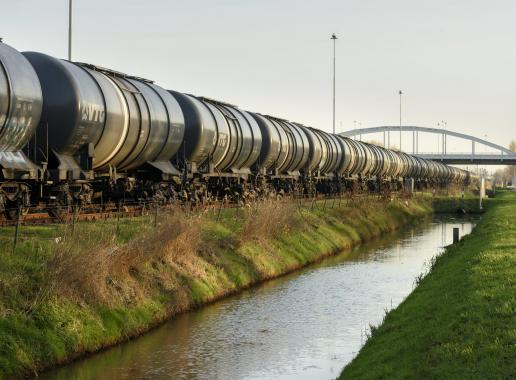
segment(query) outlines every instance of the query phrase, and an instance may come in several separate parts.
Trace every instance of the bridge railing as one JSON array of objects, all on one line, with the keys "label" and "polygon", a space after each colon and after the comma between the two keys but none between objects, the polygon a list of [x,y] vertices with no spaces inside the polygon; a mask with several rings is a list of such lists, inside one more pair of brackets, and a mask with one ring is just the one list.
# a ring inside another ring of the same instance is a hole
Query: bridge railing
[{"label": "bridge railing", "polygon": [[[451,152],[447,151],[449,152],[444,153],[444,155],[468,155],[481,156],[486,155],[495,156],[493,155],[500,156],[506,156],[504,157],[516,155],[516,152],[512,155],[509,154],[504,152],[473,152],[469,151],[465,152]],[[427,154],[436,155],[443,155],[443,151],[423,152],[419,151],[421,152],[414,153],[417,155],[423,155]]]}]

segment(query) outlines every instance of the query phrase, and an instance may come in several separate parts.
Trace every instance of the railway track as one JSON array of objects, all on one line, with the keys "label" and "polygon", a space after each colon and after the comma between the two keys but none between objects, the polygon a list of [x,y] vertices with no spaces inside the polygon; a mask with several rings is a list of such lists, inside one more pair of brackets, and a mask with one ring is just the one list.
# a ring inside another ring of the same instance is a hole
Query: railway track
[{"label": "railway track", "polygon": [[[54,209],[46,210],[39,207],[35,207],[24,210],[21,214],[16,210],[10,210],[12,214],[16,214],[15,218],[8,218],[4,216],[0,219],[0,227],[6,227],[20,225],[37,225],[62,224],[89,221],[91,222],[115,218],[134,217],[142,215],[151,208],[156,208],[156,205],[132,205],[128,204],[119,206],[111,205],[99,207],[59,209]],[[159,206],[164,208],[167,206]]]},{"label": "railway track", "polygon": [[[142,216],[154,212],[161,212],[173,209],[179,207],[183,209],[201,211],[212,210],[216,210],[220,208],[235,208],[248,206],[250,203],[222,201],[221,200],[202,204],[202,205],[190,203],[179,205],[175,203],[162,204],[156,203],[123,203],[119,205],[114,203],[101,205],[93,205],[86,207],[66,207],[47,209],[42,206],[33,206],[21,211],[16,209],[7,210],[6,214],[11,214],[11,219],[3,215],[0,219],[0,227],[13,227],[17,225],[30,225],[35,226],[39,225],[60,224],[83,222],[93,222],[102,220]],[[310,203],[314,202],[343,200],[354,201],[372,196],[380,196],[379,194],[361,193],[351,195],[347,194],[330,197],[321,195],[316,197],[293,197],[291,196],[283,198],[285,202],[297,202]]]}]

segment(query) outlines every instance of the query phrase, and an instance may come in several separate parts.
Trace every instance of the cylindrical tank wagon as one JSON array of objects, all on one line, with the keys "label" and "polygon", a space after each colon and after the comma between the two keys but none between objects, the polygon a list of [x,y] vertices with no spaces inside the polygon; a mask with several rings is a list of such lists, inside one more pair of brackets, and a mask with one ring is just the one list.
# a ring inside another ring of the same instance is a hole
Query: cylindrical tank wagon
[{"label": "cylindrical tank wagon", "polygon": [[251,167],[257,160],[260,154],[262,143],[262,136],[257,122],[248,112],[241,110],[235,106],[205,98],[198,98],[194,96],[180,93],[175,91],[169,91],[179,104],[185,118],[185,135],[176,158],[179,164],[189,165],[189,171],[193,173],[200,172],[209,176],[245,176],[251,174]]},{"label": "cylindrical tank wagon", "polygon": [[37,52],[22,53],[35,70],[40,81],[44,100],[39,127],[33,139],[41,160],[48,162],[48,172],[52,185],[46,187],[45,196],[64,206],[73,202],[90,203],[94,197],[108,197],[112,194],[123,194],[134,189],[135,183],[122,173],[147,167],[146,173],[142,173],[142,178],[157,178],[151,175],[157,172],[161,178],[171,179],[180,173],[171,163],[183,140],[184,130],[184,118],[178,103],[167,91],[148,80],[123,74],[91,65],[65,61]]},{"label": "cylindrical tank wagon", "polygon": [[35,71],[29,62],[25,59],[23,55],[13,48],[0,41],[0,176],[0,211],[10,208],[19,204],[26,204],[30,202],[30,187],[40,176],[40,168],[31,161],[27,155],[27,144],[34,134],[40,119],[43,100],[40,83]]},{"label": "cylindrical tank wagon", "polygon": [[[183,114],[175,98],[165,90],[149,81],[125,75],[90,65],[80,64],[58,59],[41,53],[27,52],[24,55],[33,66],[40,80],[43,92],[44,102],[40,126],[48,127],[48,150],[54,153],[59,161],[59,179],[80,179],[85,170],[96,169],[102,171],[112,167],[123,169],[137,168],[148,162],[169,162],[177,152],[182,142],[185,128]],[[86,162],[74,163],[74,159],[79,156]],[[40,144],[46,143],[40,139]]]},{"label": "cylindrical tank wagon", "polygon": [[[0,164],[4,170],[18,169],[17,165],[26,165],[29,170],[32,166],[24,156],[22,150],[34,134],[40,119],[43,99],[40,83],[37,75],[30,63],[25,59],[23,55],[11,47],[0,42]],[[9,154],[19,154],[19,163],[16,157],[9,158]],[[3,177],[10,176],[4,171]]]}]

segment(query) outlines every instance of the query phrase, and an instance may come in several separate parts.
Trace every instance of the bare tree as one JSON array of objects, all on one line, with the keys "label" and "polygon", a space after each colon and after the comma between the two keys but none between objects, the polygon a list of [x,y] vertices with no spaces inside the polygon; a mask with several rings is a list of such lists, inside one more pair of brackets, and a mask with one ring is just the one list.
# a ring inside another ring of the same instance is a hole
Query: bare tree
[{"label": "bare tree", "polygon": [[[499,169],[494,173],[494,177],[497,183],[501,184],[502,183],[509,184],[507,183],[512,183],[512,181],[516,176],[516,165],[511,165],[513,166],[506,166],[505,168]],[[516,152],[516,141],[512,140],[509,145],[509,149],[514,152]]]}]

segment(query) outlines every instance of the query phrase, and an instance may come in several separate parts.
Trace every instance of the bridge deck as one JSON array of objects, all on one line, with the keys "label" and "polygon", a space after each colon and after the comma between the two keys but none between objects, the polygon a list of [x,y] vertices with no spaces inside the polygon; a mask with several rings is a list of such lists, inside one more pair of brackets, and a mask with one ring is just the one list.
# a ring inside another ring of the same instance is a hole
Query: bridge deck
[{"label": "bridge deck", "polygon": [[422,158],[423,158],[441,162],[447,164],[470,165],[470,164],[489,165],[516,165],[516,154],[511,155],[489,154],[452,154],[448,153],[444,155],[440,154],[428,154],[421,153],[415,155]]}]

